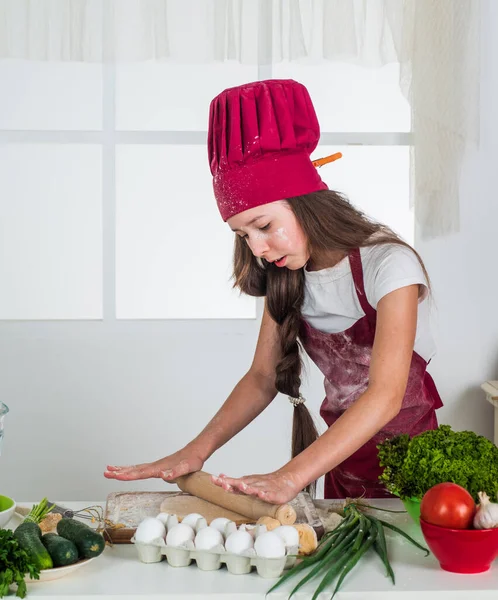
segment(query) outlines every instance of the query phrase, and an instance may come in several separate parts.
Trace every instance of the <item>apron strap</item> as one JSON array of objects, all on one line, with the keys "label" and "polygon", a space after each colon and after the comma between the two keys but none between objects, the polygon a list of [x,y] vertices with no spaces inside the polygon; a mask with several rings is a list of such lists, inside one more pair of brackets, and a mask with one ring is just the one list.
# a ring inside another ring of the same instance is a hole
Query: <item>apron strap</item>
[{"label": "apron strap", "polygon": [[360,250],[359,248],[355,248],[350,252],[348,256],[351,268],[354,283],[358,299],[363,310],[368,318],[376,317],[376,311],[369,303],[365,292],[363,272]]}]

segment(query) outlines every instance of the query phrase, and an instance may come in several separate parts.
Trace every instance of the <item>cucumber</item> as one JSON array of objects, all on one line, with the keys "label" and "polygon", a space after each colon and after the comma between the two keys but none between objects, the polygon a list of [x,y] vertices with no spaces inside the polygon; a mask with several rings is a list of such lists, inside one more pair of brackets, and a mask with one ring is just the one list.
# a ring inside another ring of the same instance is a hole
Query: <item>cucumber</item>
[{"label": "cucumber", "polygon": [[78,550],[74,543],[69,540],[54,533],[47,533],[42,536],[41,540],[43,544],[48,551],[55,567],[70,565],[78,561],[79,557]]},{"label": "cucumber", "polygon": [[103,536],[84,523],[71,518],[62,518],[57,525],[57,533],[61,536],[73,542],[77,547],[80,558],[90,558],[98,556],[102,553],[105,547],[105,542]]},{"label": "cucumber", "polygon": [[14,536],[20,546],[28,555],[30,559],[40,570],[53,568],[53,562],[51,557],[41,540],[41,530],[37,523],[29,522],[24,522],[18,526],[14,532]]}]

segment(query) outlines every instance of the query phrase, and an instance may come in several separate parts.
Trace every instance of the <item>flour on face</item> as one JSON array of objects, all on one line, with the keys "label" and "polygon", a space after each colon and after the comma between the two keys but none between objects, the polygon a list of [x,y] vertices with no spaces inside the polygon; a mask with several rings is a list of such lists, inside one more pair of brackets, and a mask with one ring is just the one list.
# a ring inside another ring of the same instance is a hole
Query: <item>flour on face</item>
[{"label": "flour on face", "polygon": [[283,240],[288,241],[288,237],[286,232],[284,228],[283,227],[276,229],[275,235],[279,237],[279,238]]}]

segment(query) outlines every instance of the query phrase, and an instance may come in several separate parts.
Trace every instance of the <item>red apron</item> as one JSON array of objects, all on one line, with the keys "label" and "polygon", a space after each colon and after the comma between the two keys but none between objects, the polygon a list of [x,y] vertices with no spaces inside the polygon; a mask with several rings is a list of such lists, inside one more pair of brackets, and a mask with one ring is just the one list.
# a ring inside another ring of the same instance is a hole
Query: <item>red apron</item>
[{"label": "red apron", "polygon": [[[376,325],[376,311],[368,302],[365,291],[360,251],[356,248],[348,255],[357,296],[365,315],[346,331],[330,334],[311,327],[303,318],[300,330],[300,339],[306,351],[324,375],[326,397],[319,412],[329,427],[366,391],[369,381],[369,370]],[[438,426],[435,410],[441,407],[442,403],[433,380],[426,370],[427,362],[414,351],[412,357],[406,390],[401,409],[397,416],[383,427],[372,439],[339,465],[325,475],[325,498],[366,497],[391,497],[389,493],[378,479],[383,469],[379,466],[376,446],[385,439],[403,433],[412,436]]]}]

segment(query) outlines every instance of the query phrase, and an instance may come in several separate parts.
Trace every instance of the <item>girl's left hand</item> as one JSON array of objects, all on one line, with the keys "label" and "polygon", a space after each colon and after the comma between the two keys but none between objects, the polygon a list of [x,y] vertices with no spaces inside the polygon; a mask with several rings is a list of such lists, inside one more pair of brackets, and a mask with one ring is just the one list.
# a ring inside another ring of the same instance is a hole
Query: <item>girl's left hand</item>
[{"label": "girl's left hand", "polygon": [[245,476],[238,478],[231,478],[221,473],[218,477],[212,476],[213,483],[232,493],[241,493],[255,496],[271,504],[283,504],[294,499],[303,488],[294,475],[287,473],[277,471],[267,474]]}]

